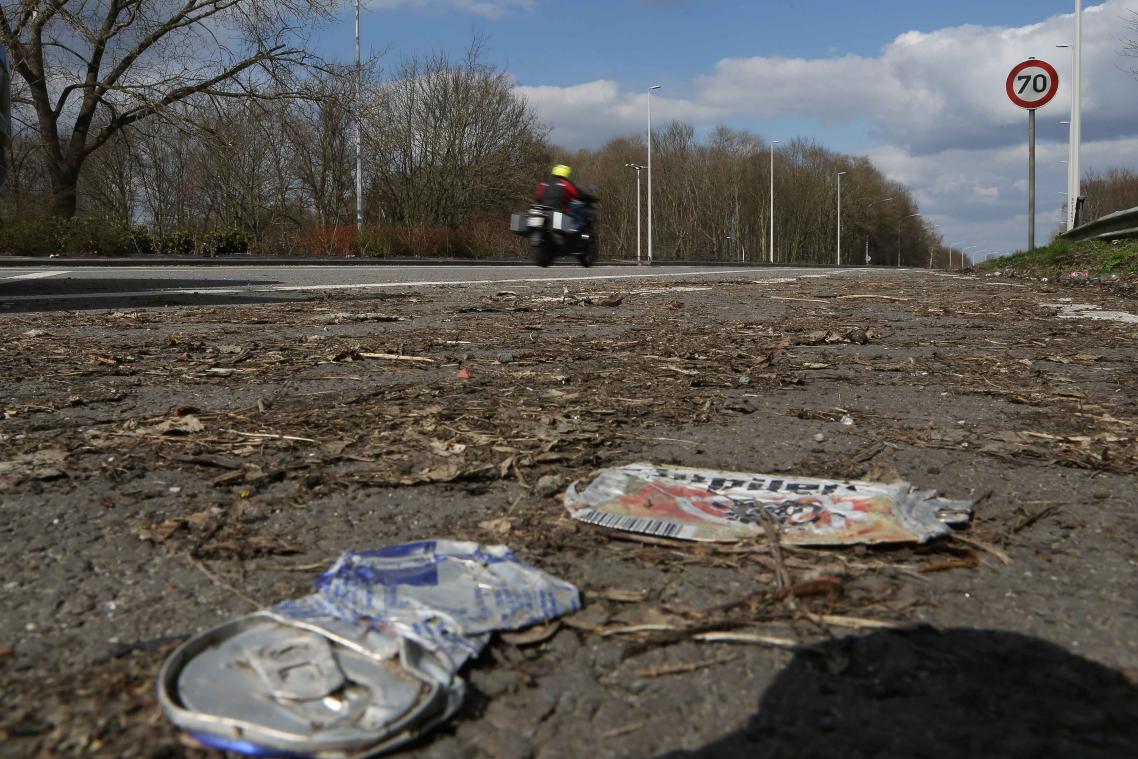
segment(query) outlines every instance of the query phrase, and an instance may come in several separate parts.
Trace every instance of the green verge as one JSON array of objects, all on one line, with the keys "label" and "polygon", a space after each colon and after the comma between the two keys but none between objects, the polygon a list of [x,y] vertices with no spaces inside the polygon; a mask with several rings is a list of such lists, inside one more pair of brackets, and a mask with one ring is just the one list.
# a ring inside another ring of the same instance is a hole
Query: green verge
[{"label": "green verge", "polygon": [[1089,277],[1109,276],[1113,274],[1128,278],[1138,275],[1138,240],[1096,241],[1075,242],[1060,238],[1049,245],[1030,252],[1022,251],[982,265],[978,269],[983,271],[996,270],[1005,270],[1016,275],[1046,277],[1069,277],[1072,272],[1086,272]]}]

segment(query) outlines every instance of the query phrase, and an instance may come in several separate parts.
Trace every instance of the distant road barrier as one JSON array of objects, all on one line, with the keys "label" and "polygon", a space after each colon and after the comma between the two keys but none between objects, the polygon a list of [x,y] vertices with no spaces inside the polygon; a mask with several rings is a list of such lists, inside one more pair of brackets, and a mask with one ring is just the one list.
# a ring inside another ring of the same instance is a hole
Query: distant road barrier
[{"label": "distant road barrier", "polygon": [[1107,215],[1096,220],[1079,226],[1062,235],[1063,238],[1076,241],[1103,239],[1138,238],[1138,208],[1132,208]]}]

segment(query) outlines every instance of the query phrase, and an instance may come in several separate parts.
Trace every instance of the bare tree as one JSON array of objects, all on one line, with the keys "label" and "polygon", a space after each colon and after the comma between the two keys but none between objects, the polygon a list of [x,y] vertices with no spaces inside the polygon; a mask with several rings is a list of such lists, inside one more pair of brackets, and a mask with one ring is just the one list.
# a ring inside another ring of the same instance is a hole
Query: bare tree
[{"label": "bare tree", "polygon": [[423,224],[455,227],[470,219],[478,211],[511,206],[519,185],[532,182],[536,156],[544,156],[543,131],[531,106],[514,92],[506,72],[486,66],[479,61],[480,46],[476,40],[461,64],[450,61],[444,54],[405,60],[393,79],[377,88],[371,97],[375,105],[365,117],[364,136],[374,163],[371,172],[387,219],[403,224]]},{"label": "bare tree", "polygon": [[334,0],[0,0],[0,38],[12,55],[14,73],[24,81],[24,93],[18,102],[33,112],[52,189],[52,212],[68,218],[76,213],[78,180],[86,160],[122,130],[197,94],[219,97],[258,97],[268,90],[279,97],[281,90],[266,84],[281,81],[310,58],[293,40],[293,33],[328,15]]},{"label": "bare tree", "polygon": [[[690,125],[673,122],[653,132],[655,256],[660,259],[702,258],[739,260],[745,247],[748,260],[770,260],[770,144],[750,132],[718,127],[701,140]],[[916,204],[906,188],[885,178],[867,159],[843,156],[798,138],[776,150],[776,262],[825,263],[834,261],[836,240],[835,174],[840,170],[848,173],[843,195],[843,247],[861,248],[868,242],[876,260],[924,266],[936,238],[916,214]],[[616,138],[598,150],[558,151],[559,159],[572,164],[575,177],[596,186],[603,201],[600,234],[606,256],[634,257],[636,241],[636,178],[625,164],[645,161],[646,140],[639,136]]]}]

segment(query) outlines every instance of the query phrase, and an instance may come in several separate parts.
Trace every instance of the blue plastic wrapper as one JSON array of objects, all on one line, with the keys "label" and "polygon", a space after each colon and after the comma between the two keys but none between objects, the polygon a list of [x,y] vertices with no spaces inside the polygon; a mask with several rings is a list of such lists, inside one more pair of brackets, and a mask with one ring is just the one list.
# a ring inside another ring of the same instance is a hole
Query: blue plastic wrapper
[{"label": "blue plastic wrapper", "polygon": [[315,594],[277,604],[272,613],[313,624],[362,623],[411,639],[447,658],[455,672],[487,644],[491,631],[516,629],[551,620],[580,609],[578,588],[519,560],[506,546],[486,546],[471,542],[435,540],[398,545],[372,551],[345,553],[317,580]]}]

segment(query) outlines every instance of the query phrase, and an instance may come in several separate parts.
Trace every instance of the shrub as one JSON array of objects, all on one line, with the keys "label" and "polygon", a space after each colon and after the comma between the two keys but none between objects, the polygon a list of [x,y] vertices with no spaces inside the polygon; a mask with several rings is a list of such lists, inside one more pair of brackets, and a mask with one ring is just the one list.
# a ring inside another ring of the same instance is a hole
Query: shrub
[{"label": "shrub", "polygon": [[252,240],[251,236],[238,230],[229,230],[225,231],[214,231],[207,234],[198,249],[199,254],[212,257],[217,256],[245,255],[249,253]]},{"label": "shrub", "polygon": [[297,236],[296,245],[302,254],[313,256],[349,256],[357,254],[359,249],[359,239],[354,225],[325,225],[313,227],[304,230]]},{"label": "shrub", "polygon": [[130,232],[128,241],[129,251],[129,255],[152,255],[155,251],[155,239],[148,228],[141,226],[135,226]]},{"label": "shrub", "polygon": [[166,256],[186,256],[193,255],[196,247],[192,236],[180,231],[173,231],[158,241],[156,247],[157,252],[161,255]]},{"label": "shrub", "polygon": [[121,256],[134,254],[137,241],[135,232],[117,223],[95,217],[66,219],[47,216],[24,217],[0,220],[0,255],[37,256],[63,255],[68,256]]},{"label": "shrub", "polygon": [[66,255],[83,256],[123,256],[131,254],[131,231],[124,226],[94,217],[70,219],[60,225],[62,236],[62,250]]},{"label": "shrub", "polygon": [[21,217],[0,219],[0,254],[11,256],[30,256],[45,257],[62,252],[62,244],[55,229],[55,220],[49,218]]},{"label": "shrub", "polygon": [[461,259],[514,257],[525,255],[525,241],[505,229],[485,222],[454,228],[442,227],[385,225],[365,228],[362,243],[364,255],[381,257],[440,258],[457,258]]}]

